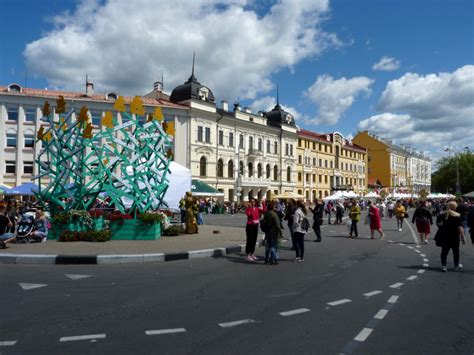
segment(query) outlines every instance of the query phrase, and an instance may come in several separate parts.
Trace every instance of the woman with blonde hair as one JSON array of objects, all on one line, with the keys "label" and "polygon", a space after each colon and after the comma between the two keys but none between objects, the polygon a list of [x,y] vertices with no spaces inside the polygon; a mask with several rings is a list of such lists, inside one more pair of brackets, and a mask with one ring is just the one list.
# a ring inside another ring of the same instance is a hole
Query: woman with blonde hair
[{"label": "woman with blonde hair", "polygon": [[454,201],[450,201],[447,206],[447,210],[439,216],[436,223],[439,229],[435,238],[437,243],[435,244],[442,247],[441,256],[442,271],[447,273],[447,256],[451,248],[453,250],[454,270],[461,270],[463,265],[459,263],[460,256],[459,251],[460,241],[465,245],[464,229],[463,229],[459,213],[455,211],[457,207],[457,203]]}]

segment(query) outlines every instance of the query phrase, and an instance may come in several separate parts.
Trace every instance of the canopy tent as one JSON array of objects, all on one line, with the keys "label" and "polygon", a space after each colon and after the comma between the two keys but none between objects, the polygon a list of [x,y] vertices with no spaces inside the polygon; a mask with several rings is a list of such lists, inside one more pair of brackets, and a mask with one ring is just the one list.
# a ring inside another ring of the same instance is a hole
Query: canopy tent
[{"label": "canopy tent", "polygon": [[380,195],[375,192],[371,192],[367,193],[364,197],[365,198],[380,198]]},{"label": "canopy tent", "polygon": [[3,194],[8,194],[11,189],[12,188],[8,186],[3,184],[0,184],[0,195]]},{"label": "canopy tent", "polygon": [[355,198],[359,196],[353,191],[342,191],[342,196],[345,198]]},{"label": "canopy tent", "polygon": [[468,193],[463,195],[463,197],[472,198],[474,198],[474,191],[472,191]]},{"label": "canopy tent", "polygon": [[431,193],[426,197],[429,199],[439,199],[454,198],[455,196],[450,194],[438,193]]},{"label": "canopy tent", "polygon": [[300,199],[305,197],[303,196],[298,194],[291,191],[286,191],[278,195],[274,196],[275,198],[280,199]]},{"label": "canopy tent", "polygon": [[345,198],[342,191],[338,191],[334,193],[335,194],[323,198],[323,201],[326,202],[336,200],[344,200]]},{"label": "canopy tent", "polygon": [[191,191],[193,194],[193,196],[212,197],[223,197],[224,193],[220,192],[214,188],[207,184],[201,181],[196,179],[192,179],[191,184]]},{"label": "canopy tent", "polygon": [[31,183],[26,183],[12,188],[5,194],[10,195],[23,195],[30,196],[34,195],[35,192],[38,192],[39,188],[37,184]]}]

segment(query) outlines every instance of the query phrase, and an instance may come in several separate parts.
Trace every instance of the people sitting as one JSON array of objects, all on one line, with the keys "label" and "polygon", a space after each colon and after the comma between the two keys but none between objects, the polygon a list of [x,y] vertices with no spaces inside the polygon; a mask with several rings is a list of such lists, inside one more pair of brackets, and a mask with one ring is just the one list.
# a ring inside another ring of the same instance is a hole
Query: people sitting
[{"label": "people sitting", "polygon": [[9,231],[13,224],[9,217],[5,215],[6,209],[4,205],[0,205],[0,248],[5,250],[7,242],[13,241],[15,239],[15,235],[16,234],[7,232],[8,231]]},{"label": "people sitting", "polygon": [[[33,232],[31,233],[31,237],[35,240],[46,242],[48,233],[48,221],[42,209],[38,208],[35,213],[34,228]],[[15,242],[17,238],[14,233],[6,233],[6,228],[11,227],[12,223],[8,217],[4,215],[5,211],[5,207],[0,206],[0,248],[5,249],[7,244]]]}]

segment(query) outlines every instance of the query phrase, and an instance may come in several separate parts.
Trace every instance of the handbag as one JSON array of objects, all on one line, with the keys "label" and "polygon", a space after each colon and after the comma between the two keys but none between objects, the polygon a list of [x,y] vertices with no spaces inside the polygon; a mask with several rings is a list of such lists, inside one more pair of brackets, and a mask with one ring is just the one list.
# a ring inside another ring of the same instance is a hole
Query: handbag
[{"label": "handbag", "polygon": [[442,226],[440,227],[438,227],[438,229],[434,237],[435,243],[436,246],[441,247],[442,245]]},{"label": "handbag", "polygon": [[407,219],[409,218],[409,214],[406,212],[405,211],[404,218],[408,218]]}]

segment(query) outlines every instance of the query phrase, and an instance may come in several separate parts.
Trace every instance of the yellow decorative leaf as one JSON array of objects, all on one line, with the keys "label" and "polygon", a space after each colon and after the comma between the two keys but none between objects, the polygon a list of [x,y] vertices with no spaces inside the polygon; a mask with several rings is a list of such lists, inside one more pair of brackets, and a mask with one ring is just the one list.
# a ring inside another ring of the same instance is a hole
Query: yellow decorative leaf
[{"label": "yellow decorative leaf", "polygon": [[37,139],[38,139],[42,140],[44,135],[44,128],[45,127],[41,126],[38,131],[37,134]]},{"label": "yellow decorative leaf", "polygon": [[125,111],[125,102],[123,96],[119,96],[116,100],[114,104],[114,109],[118,111],[123,112]]},{"label": "yellow decorative leaf", "polygon": [[163,128],[168,135],[173,136],[175,135],[175,127],[174,122],[165,122],[167,123],[163,123]]},{"label": "yellow decorative leaf", "polygon": [[52,136],[51,131],[46,132],[43,136],[43,141],[48,142],[52,139]]},{"label": "yellow decorative leaf", "polygon": [[66,104],[63,96],[59,96],[59,97],[56,101],[56,108],[55,110],[57,114],[62,113],[64,113],[66,109]]},{"label": "yellow decorative leaf", "polygon": [[90,138],[88,139],[92,138],[92,128],[93,130],[92,124],[88,122],[86,128],[84,130],[83,134],[83,138]]},{"label": "yellow decorative leaf", "polygon": [[156,107],[154,111],[153,117],[157,120],[161,121],[162,119],[163,121],[164,116],[162,112],[162,111],[161,107]]},{"label": "yellow decorative leaf", "polygon": [[68,127],[66,123],[65,124],[65,120],[64,118],[60,118],[60,125],[62,126],[62,130],[65,131],[66,131]]},{"label": "yellow decorative leaf", "polygon": [[147,118],[147,122],[149,122],[153,120],[153,114],[148,114]]},{"label": "yellow decorative leaf", "polygon": [[85,106],[84,105],[81,109],[78,117],[78,121],[81,122],[88,122],[89,118],[87,112],[88,114],[88,108]]},{"label": "yellow decorative leaf", "polygon": [[113,128],[114,126],[113,121],[113,117],[112,112],[106,110],[105,115],[102,119],[102,125],[108,128]]},{"label": "yellow decorative leaf", "polygon": [[50,106],[48,101],[45,101],[44,105],[42,109],[42,112],[44,117],[48,117],[50,113]]},{"label": "yellow decorative leaf", "polygon": [[103,162],[104,165],[107,165],[108,163],[108,159],[104,159]]},{"label": "yellow decorative leaf", "polygon": [[143,106],[143,104],[141,99],[139,96],[135,96],[131,104],[131,113],[138,115],[144,115],[145,113]]}]

